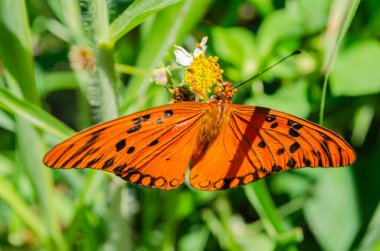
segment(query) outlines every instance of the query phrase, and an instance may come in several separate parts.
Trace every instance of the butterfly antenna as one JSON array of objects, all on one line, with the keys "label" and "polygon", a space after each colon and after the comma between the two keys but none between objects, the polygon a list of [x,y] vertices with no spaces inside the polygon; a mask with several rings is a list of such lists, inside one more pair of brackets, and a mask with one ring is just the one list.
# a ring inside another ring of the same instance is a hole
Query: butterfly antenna
[{"label": "butterfly antenna", "polygon": [[262,71],[256,74],[247,80],[241,83],[236,86],[233,87],[236,88],[237,88],[246,83],[254,79],[263,74],[269,70],[276,66],[290,57],[300,54],[301,52],[300,50],[296,50],[287,56],[283,58],[274,64]]}]

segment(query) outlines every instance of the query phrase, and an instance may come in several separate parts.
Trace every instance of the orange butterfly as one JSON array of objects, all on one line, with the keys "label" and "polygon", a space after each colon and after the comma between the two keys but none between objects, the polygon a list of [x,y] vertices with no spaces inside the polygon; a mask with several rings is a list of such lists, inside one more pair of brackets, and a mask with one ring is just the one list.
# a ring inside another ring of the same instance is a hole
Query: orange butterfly
[{"label": "orange butterfly", "polygon": [[[189,179],[192,186],[201,190],[219,190],[237,187],[258,180],[276,172],[305,167],[335,167],[351,165],[355,160],[355,152],[345,140],[333,132],[309,121],[281,112],[261,107],[233,104],[231,100],[236,90],[231,83],[220,82],[214,90],[214,95],[206,102],[192,102],[187,94],[178,87],[176,99],[182,101],[150,109],[97,125],[81,132],[55,147],[45,155],[43,162],[48,166],[55,168],[88,168],[99,169],[111,172],[132,183],[148,187],[168,190],[176,188],[184,182],[188,164],[191,166]],[[214,83],[222,80],[221,73],[215,57],[204,58],[205,43],[203,39],[202,43],[198,45],[193,58],[183,52],[181,46],[177,48],[177,61],[188,66],[185,78],[190,84],[190,90],[194,90],[202,98],[202,91],[208,90],[209,77],[200,81],[197,71],[197,60],[204,76],[213,75]],[[205,71],[205,64],[212,65],[209,75]],[[185,55],[185,62],[178,58]]]}]

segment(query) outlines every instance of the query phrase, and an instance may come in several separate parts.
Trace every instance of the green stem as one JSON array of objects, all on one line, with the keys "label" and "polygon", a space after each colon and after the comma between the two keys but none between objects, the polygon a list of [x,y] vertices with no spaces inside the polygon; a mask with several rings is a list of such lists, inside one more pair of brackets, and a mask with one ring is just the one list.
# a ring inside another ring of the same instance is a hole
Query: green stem
[{"label": "green stem", "polygon": [[94,38],[96,45],[96,58],[97,66],[98,82],[100,89],[101,111],[102,120],[108,120],[116,118],[118,115],[117,101],[115,89],[117,89],[117,79],[115,70],[114,51],[114,44],[108,41],[109,24],[107,4],[106,0],[93,0],[91,9],[93,18]]},{"label": "green stem", "polygon": [[346,2],[344,6],[346,9],[340,17],[340,18],[344,18],[340,26],[336,26],[336,21],[331,21],[337,16],[330,17],[330,26],[326,35],[332,43],[327,43],[325,50],[326,52],[324,63],[322,67],[322,72],[325,74],[324,79],[322,93],[320,108],[319,118],[319,122],[322,126],[323,122],[323,116],[325,105],[325,101],[327,90],[328,80],[339,48],[355,15],[357,9],[360,2],[360,0],[352,0]]},{"label": "green stem", "polygon": [[257,181],[253,185],[244,187],[244,190],[249,201],[256,210],[259,215],[264,227],[268,233],[273,239],[277,241],[278,245],[288,248],[285,250],[297,250],[297,248],[291,244],[299,241],[300,237],[300,231],[286,231],[286,230],[279,214],[276,209],[275,205],[264,180]]},{"label": "green stem", "polygon": [[329,74],[330,73],[326,73],[325,77],[324,75],[324,80],[323,85],[321,97],[320,109],[319,116],[319,124],[322,125],[323,125],[323,118],[324,114],[325,104],[327,89]]},{"label": "green stem", "polygon": [[115,89],[117,89],[117,79],[114,66],[114,49],[113,44],[104,42],[98,44],[97,59],[97,68],[100,88],[101,92],[100,91],[101,98],[102,116],[103,120],[110,120],[118,117],[117,99]]}]

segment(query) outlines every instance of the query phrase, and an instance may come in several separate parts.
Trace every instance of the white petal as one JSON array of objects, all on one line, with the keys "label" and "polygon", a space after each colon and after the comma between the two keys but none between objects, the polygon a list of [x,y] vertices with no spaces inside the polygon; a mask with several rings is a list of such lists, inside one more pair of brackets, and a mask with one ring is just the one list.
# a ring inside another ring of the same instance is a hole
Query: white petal
[{"label": "white petal", "polygon": [[204,38],[203,36],[201,43],[195,48],[194,53],[194,57],[196,57],[201,53],[205,53],[207,48],[207,45],[206,45],[208,38],[206,35]]},{"label": "white petal", "polygon": [[183,48],[179,46],[174,46],[175,48],[174,52],[176,59],[177,63],[181,65],[182,66],[187,66],[191,65],[191,64],[193,60],[193,56],[190,54]]}]

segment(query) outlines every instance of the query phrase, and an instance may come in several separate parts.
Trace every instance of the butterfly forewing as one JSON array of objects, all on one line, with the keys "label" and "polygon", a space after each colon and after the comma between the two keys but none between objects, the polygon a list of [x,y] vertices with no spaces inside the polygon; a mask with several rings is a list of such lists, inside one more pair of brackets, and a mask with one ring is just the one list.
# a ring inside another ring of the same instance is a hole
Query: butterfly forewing
[{"label": "butterfly forewing", "polygon": [[264,157],[270,157],[277,167],[283,169],[289,169],[303,167],[337,167],[351,165],[355,160],[355,154],[350,145],[334,132],[311,122],[304,120],[292,115],[270,109],[259,107],[253,109],[248,106],[234,105],[237,108],[233,114],[239,122],[241,128],[245,128],[249,125],[259,126],[260,139],[264,143],[250,140],[252,146],[267,149],[272,154]]},{"label": "butterfly forewing", "polygon": [[164,189],[174,188],[183,183],[187,167],[196,143],[193,136],[198,134],[200,117],[203,113],[203,108],[200,103],[188,102],[171,104],[151,109],[138,113],[119,118],[115,120],[97,125],[79,133],[66,141],[54,147],[44,158],[44,163],[53,168],[89,168],[100,169],[114,173],[124,179],[136,184]]},{"label": "butterfly forewing", "polygon": [[313,123],[288,114],[265,108],[230,104],[231,112],[229,122],[221,131],[214,141],[210,143],[199,158],[192,161],[194,163],[190,175],[190,184],[196,188],[203,190],[217,190],[235,187],[255,181],[276,172],[305,167],[334,167],[351,165],[355,160],[355,154],[353,150],[341,137],[329,130]]}]

